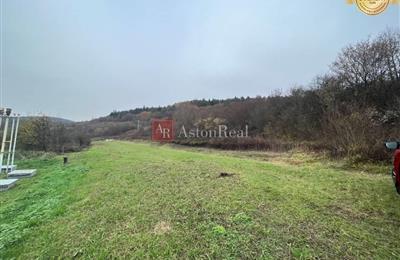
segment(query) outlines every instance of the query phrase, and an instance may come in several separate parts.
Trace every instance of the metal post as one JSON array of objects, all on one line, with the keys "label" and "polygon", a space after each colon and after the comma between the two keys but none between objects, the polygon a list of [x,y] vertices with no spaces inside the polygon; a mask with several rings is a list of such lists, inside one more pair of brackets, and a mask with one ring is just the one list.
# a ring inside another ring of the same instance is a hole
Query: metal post
[{"label": "metal post", "polygon": [[[5,108],[1,108],[0,111],[0,129],[1,131],[2,121],[3,123],[3,118],[5,115]],[[0,165],[0,174],[2,170],[2,165]],[[4,131],[3,132],[4,134]]]},{"label": "metal post", "polygon": [[4,153],[6,141],[7,134],[8,128],[9,118],[7,117],[6,116],[5,123],[3,134],[2,143],[0,153],[0,169],[2,169],[3,163]]},{"label": "metal post", "polygon": [[17,141],[18,130],[19,128],[20,117],[18,114],[17,119],[15,130],[13,145],[12,152],[11,165],[14,165],[14,161],[16,145]]},{"label": "metal post", "polygon": [[12,120],[11,132],[9,141],[9,145],[8,150],[7,157],[6,172],[8,173],[9,171],[11,155],[13,146],[14,136],[15,121],[15,117],[13,117]]},{"label": "metal post", "polygon": [[3,114],[0,114],[0,130],[1,128],[3,118]]}]

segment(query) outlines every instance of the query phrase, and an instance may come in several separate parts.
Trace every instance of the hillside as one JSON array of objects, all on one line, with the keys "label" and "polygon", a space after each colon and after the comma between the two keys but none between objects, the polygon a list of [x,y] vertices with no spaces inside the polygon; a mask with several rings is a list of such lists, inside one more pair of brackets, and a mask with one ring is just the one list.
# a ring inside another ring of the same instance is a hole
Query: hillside
[{"label": "hillside", "polygon": [[[73,124],[75,122],[73,121],[68,119],[56,117],[46,117],[48,118],[50,122],[55,123],[59,123],[67,125]],[[26,121],[32,120],[39,117],[40,116],[23,116],[22,115],[21,120],[22,123]]]}]

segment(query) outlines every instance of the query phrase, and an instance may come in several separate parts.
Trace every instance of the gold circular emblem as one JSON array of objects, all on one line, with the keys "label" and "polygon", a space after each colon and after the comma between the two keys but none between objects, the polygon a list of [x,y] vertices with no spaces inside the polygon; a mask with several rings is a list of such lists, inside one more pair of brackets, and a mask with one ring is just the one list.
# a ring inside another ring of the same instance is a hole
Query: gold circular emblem
[{"label": "gold circular emblem", "polygon": [[356,0],[356,3],[359,9],[366,14],[371,15],[377,15],[385,11],[389,4],[390,0]]}]

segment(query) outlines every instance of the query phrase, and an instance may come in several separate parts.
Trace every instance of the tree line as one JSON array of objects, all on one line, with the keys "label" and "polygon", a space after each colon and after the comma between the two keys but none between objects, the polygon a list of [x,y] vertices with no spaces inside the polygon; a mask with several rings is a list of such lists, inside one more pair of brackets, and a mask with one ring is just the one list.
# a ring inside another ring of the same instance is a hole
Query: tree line
[{"label": "tree line", "polygon": [[91,140],[90,136],[86,134],[84,129],[78,127],[71,122],[67,122],[44,116],[38,116],[40,117],[23,118],[22,120],[20,129],[18,135],[18,141],[17,143],[19,148],[27,150],[63,153],[65,152],[78,151],[90,145]]}]

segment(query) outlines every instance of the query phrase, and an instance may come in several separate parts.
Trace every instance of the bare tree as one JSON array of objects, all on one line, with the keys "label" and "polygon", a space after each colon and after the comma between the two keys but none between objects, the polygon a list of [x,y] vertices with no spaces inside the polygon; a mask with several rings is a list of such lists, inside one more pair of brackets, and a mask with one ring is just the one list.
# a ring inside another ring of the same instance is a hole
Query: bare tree
[{"label": "bare tree", "polygon": [[175,110],[173,114],[173,118],[176,120],[177,124],[178,127],[182,125],[189,126],[193,126],[199,117],[198,112],[199,114],[199,107],[188,102],[182,102],[184,103],[179,103],[175,105]]},{"label": "bare tree", "polygon": [[394,80],[400,81],[400,31],[388,30],[381,34],[377,39],[375,44],[377,48],[379,48],[382,53],[383,58],[382,62],[387,71],[386,72],[389,80],[396,81]]},{"label": "bare tree", "polygon": [[374,40],[370,39],[345,47],[331,67],[332,72],[343,82],[345,87],[367,86],[372,83],[385,80],[399,80],[400,53],[400,34],[396,31],[387,30]]}]

